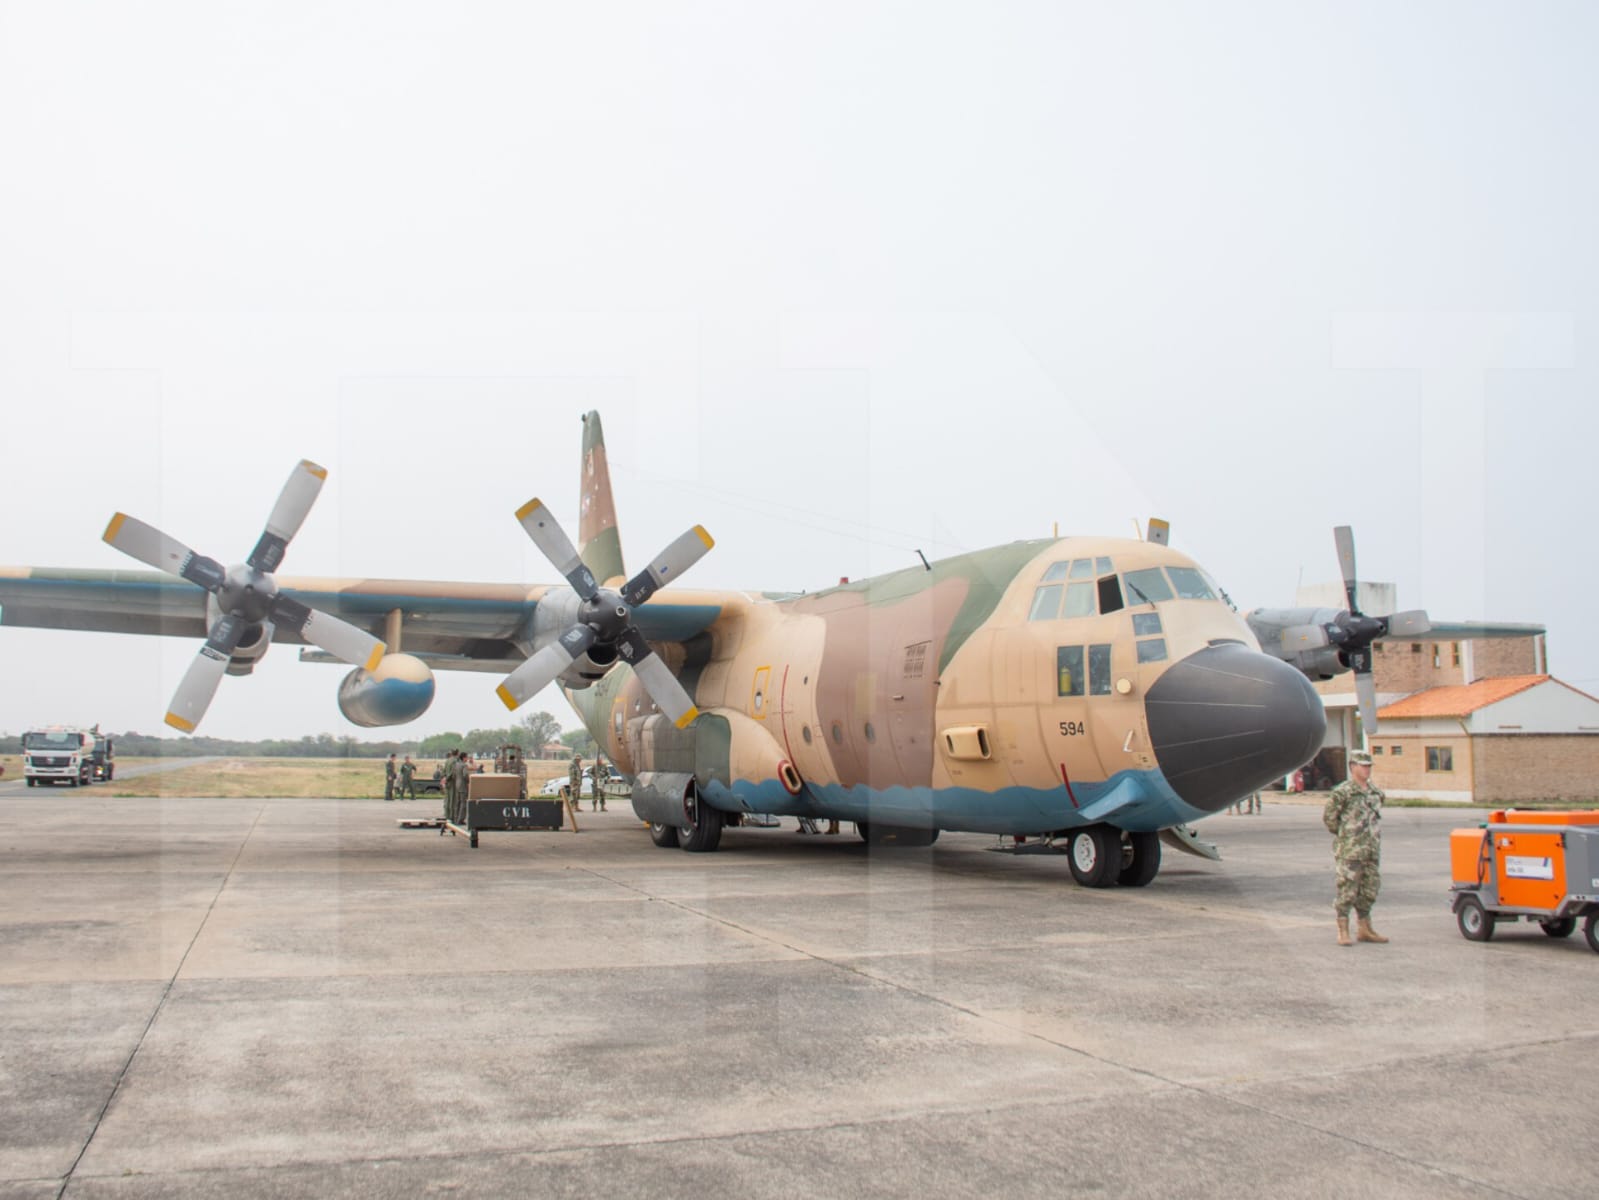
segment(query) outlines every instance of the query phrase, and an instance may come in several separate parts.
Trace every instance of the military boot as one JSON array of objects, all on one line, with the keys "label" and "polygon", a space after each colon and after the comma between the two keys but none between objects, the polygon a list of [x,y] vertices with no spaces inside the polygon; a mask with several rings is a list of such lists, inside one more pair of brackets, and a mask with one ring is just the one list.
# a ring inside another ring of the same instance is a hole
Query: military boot
[{"label": "military boot", "polygon": [[1351,946],[1353,943],[1350,937],[1349,930],[1349,925],[1347,916],[1337,916],[1337,929],[1338,933],[1337,942],[1338,946]]},{"label": "military boot", "polygon": [[1385,944],[1389,942],[1388,938],[1377,933],[1371,925],[1369,917],[1357,915],[1357,941],[1381,944]]}]

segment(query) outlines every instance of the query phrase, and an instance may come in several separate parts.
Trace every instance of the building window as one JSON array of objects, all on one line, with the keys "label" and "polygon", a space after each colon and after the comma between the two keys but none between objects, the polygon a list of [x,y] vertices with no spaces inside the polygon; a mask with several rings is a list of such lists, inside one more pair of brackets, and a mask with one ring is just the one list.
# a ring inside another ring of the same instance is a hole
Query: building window
[{"label": "building window", "polygon": [[1391,756],[1396,757],[1403,755],[1403,745],[1391,745]]},{"label": "building window", "polygon": [[1449,772],[1453,771],[1452,760],[1452,747],[1436,747],[1430,746],[1426,748],[1427,762],[1426,771],[1431,772]]},{"label": "building window", "polygon": [[1371,751],[1374,756],[1381,756],[1384,752],[1384,748],[1380,745],[1373,745]]},{"label": "building window", "polygon": [[1385,649],[1385,644],[1378,640],[1373,647],[1375,653],[1380,654],[1384,653]]},{"label": "building window", "polygon": [[1420,654],[1422,648],[1421,643],[1411,643],[1411,652],[1414,654]]},{"label": "building window", "polygon": [[1461,666],[1461,646],[1459,642],[1454,642],[1452,645],[1452,666],[1457,668]]},{"label": "building window", "polygon": [[1441,648],[1439,644],[1434,643],[1432,646],[1432,666],[1436,669],[1441,667]]}]

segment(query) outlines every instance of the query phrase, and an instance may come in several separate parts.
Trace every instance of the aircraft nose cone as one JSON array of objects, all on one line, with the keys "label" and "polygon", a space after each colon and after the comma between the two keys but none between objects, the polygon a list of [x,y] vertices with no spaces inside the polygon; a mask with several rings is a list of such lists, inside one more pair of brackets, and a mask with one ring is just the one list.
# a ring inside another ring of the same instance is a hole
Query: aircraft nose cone
[{"label": "aircraft nose cone", "polygon": [[1309,761],[1321,747],[1326,727],[1325,710],[1318,695],[1300,672],[1280,660],[1238,643],[1227,643],[1204,648],[1169,667],[1146,694],[1146,715],[1151,742],[1159,769],[1182,800],[1196,809],[1213,813]]}]

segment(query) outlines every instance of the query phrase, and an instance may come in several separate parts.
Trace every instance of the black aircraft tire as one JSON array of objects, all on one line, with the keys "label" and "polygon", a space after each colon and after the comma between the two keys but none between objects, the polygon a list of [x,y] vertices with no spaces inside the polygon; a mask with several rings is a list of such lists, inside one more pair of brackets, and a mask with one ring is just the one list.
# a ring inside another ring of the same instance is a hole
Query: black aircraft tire
[{"label": "black aircraft tire", "polygon": [[872,841],[871,834],[871,828],[869,822],[861,821],[855,821],[854,826],[856,831],[861,840],[868,843]]},{"label": "black aircraft tire", "polygon": [[677,832],[679,848],[692,853],[707,853],[717,850],[722,833],[724,823],[721,811],[701,803],[694,803],[695,819],[694,824],[678,827]]},{"label": "black aircraft tire", "polygon": [[1589,913],[1584,924],[1584,936],[1589,946],[1595,953],[1599,953],[1599,909],[1595,909]]},{"label": "black aircraft tire", "polygon": [[1554,919],[1539,921],[1540,927],[1546,935],[1552,938],[1565,938],[1571,936],[1577,927],[1577,922],[1574,916]]},{"label": "black aircraft tire", "polygon": [[1493,937],[1496,922],[1493,914],[1489,913],[1475,896],[1467,896],[1461,902],[1457,911],[1457,923],[1463,936],[1469,940],[1487,942]]},{"label": "black aircraft tire", "polygon": [[1068,860],[1073,877],[1082,887],[1101,888],[1115,885],[1121,872],[1122,849],[1119,831],[1104,825],[1093,825],[1074,831],[1069,839]]},{"label": "black aircraft tire", "polygon": [[1147,886],[1158,874],[1161,863],[1161,846],[1158,833],[1150,832],[1135,832],[1127,834],[1132,853],[1130,862],[1119,871],[1118,882],[1121,886],[1136,887]]},{"label": "black aircraft tire", "polygon": [[677,827],[658,823],[651,823],[649,827],[651,839],[657,847],[666,848],[676,848],[679,843],[679,832]]}]

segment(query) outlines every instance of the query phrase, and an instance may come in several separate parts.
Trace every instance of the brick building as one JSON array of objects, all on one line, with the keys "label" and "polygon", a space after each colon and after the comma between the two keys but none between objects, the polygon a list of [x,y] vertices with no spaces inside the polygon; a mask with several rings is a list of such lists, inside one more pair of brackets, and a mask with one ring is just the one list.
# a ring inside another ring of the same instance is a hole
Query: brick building
[{"label": "brick building", "polygon": [[1599,801],[1599,700],[1543,673],[1482,678],[1468,683],[1432,687],[1378,709],[1378,729],[1369,743],[1379,784],[1389,795],[1499,805],[1545,800],[1589,805]]}]

